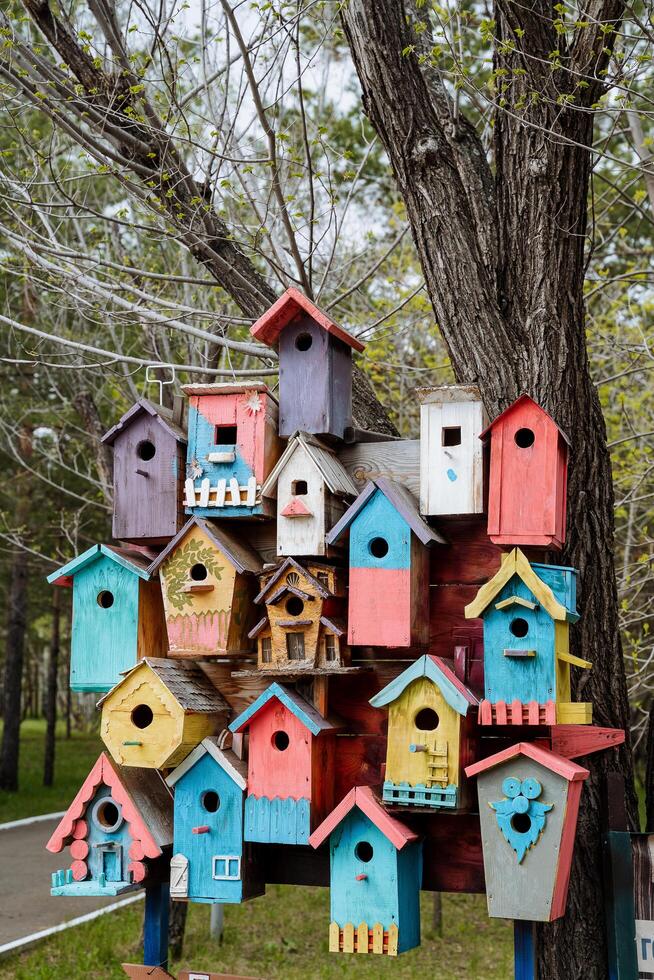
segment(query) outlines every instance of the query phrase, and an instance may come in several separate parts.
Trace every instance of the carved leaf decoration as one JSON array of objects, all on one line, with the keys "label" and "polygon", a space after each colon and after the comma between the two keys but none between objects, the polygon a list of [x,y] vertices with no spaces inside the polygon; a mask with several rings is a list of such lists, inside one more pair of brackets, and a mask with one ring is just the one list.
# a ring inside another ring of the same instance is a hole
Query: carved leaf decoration
[{"label": "carved leaf decoration", "polygon": [[221,580],[224,566],[219,564],[218,553],[212,548],[199,539],[194,539],[179,547],[165,563],[163,573],[165,577],[168,601],[174,609],[181,611],[187,606],[193,606],[193,595],[183,591],[183,587],[189,582],[189,570],[195,564],[204,564],[217,581]]},{"label": "carved leaf decoration", "polygon": [[300,575],[296,572],[290,572],[286,577],[286,581],[289,586],[296,587],[300,584]]}]

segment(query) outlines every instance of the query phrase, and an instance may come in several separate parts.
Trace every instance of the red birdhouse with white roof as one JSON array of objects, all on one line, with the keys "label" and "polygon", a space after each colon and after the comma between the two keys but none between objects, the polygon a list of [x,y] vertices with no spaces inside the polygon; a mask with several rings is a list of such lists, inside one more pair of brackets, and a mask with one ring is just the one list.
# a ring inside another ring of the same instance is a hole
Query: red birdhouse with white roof
[{"label": "red birdhouse with white roof", "polygon": [[550,416],[527,395],[523,394],[490,424],[480,437],[490,442],[490,466],[488,512],[488,535],[497,545],[515,545],[561,549],[565,543],[568,439]]},{"label": "red birdhouse with white roof", "polygon": [[279,436],[287,438],[299,430],[312,434],[342,439],[352,424],[352,351],[363,351],[364,345],[308,300],[300,291],[291,286],[251,328],[252,335],[266,345],[279,348]]}]

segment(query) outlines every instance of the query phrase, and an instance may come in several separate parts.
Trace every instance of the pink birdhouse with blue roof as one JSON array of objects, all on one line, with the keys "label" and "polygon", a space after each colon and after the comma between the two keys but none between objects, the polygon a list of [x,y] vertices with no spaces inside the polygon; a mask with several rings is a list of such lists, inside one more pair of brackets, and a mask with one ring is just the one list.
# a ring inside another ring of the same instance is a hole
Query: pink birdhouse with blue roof
[{"label": "pink birdhouse with blue roof", "polygon": [[245,802],[245,840],[266,843],[306,844],[312,830],[332,808],[334,788],[335,725],[321,716],[316,709],[293,690],[278,683],[274,683],[228,726],[233,733],[249,732],[247,795]]},{"label": "pink birdhouse with blue roof", "polygon": [[256,382],[249,384],[223,384],[187,385],[182,389],[189,398],[188,441],[184,504],[187,512],[197,517],[234,518],[272,515],[275,507],[260,494],[262,486],[279,457],[281,446],[277,433],[278,409],[277,402],[265,384]]},{"label": "pink birdhouse with blue roof", "polygon": [[406,487],[385,478],[379,478],[368,483],[361,493],[326,537],[327,544],[334,544],[349,530],[349,565],[348,644],[390,647],[407,647],[427,644],[429,640],[429,548],[435,544],[445,544],[444,539],[420,516],[416,502]]}]

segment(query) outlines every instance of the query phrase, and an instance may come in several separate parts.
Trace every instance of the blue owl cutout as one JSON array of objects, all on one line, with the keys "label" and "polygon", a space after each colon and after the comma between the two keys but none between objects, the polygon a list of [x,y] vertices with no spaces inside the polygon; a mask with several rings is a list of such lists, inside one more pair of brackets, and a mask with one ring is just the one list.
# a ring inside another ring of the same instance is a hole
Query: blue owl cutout
[{"label": "blue owl cutout", "polygon": [[542,786],[538,780],[530,777],[522,781],[513,777],[507,777],[502,784],[502,790],[507,798],[489,805],[496,813],[496,820],[503,835],[516,854],[520,864],[527,850],[537,842],[546,824],[546,813],[553,808],[553,804],[536,802],[542,791]]}]

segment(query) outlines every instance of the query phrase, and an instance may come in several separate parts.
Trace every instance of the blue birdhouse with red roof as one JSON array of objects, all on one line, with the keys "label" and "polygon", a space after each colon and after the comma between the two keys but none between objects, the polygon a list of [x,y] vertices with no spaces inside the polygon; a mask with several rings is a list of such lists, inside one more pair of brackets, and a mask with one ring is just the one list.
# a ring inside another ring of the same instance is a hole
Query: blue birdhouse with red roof
[{"label": "blue birdhouse with red roof", "polygon": [[394,956],[420,944],[420,913],[419,902],[422,877],[422,844],[417,835],[385,810],[370,787],[354,787],[312,835],[309,842],[315,849],[329,838],[330,862],[330,913],[329,946],[330,952],[389,955]]}]

